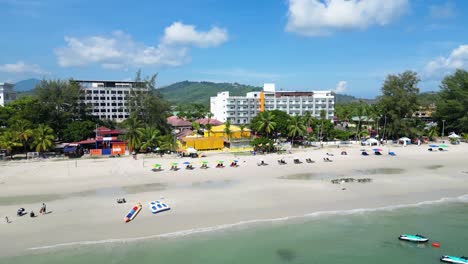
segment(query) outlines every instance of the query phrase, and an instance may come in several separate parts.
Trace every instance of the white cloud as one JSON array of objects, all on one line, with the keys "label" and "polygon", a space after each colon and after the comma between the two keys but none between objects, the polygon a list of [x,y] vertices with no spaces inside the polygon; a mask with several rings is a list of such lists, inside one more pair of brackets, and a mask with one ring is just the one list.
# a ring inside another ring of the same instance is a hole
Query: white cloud
[{"label": "white cloud", "polygon": [[139,67],[152,65],[157,66],[179,66],[190,61],[189,52],[191,46],[206,47],[210,47],[217,46],[226,41],[228,37],[226,31],[215,27],[206,32],[197,32],[194,25],[185,25],[179,22],[175,22],[170,26],[165,29],[165,34],[162,38],[162,42],[154,46],[149,46],[136,41],[129,35],[121,31],[115,31],[109,36],[93,36],[81,38],[71,37],[65,37],[66,46],[58,48],[54,51],[58,60],[58,64],[63,67],[80,66],[96,63],[107,69],[121,69],[130,66],[135,66]]},{"label": "white cloud", "polygon": [[425,74],[429,76],[441,76],[452,72],[456,69],[463,69],[468,68],[468,45],[461,45],[453,50],[447,58],[442,56],[435,59],[431,61],[426,65],[425,70]]},{"label": "white cloud", "polygon": [[337,84],[336,88],[333,91],[336,93],[343,93],[347,88],[347,82],[345,81],[339,81]]},{"label": "white cloud", "polygon": [[456,16],[455,5],[451,2],[446,2],[445,4],[441,5],[431,5],[429,8],[429,16],[434,19],[442,19],[451,18],[455,16]]},{"label": "white cloud", "polygon": [[163,42],[169,44],[194,45],[200,47],[211,47],[218,46],[228,40],[228,35],[226,30],[216,27],[212,27],[209,31],[203,32],[197,32],[194,25],[185,25],[180,22],[176,22],[171,25],[165,29],[165,34],[163,38]]},{"label": "white cloud", "polygon": [[396,18],[405,13],[409,6],[409,0],[314,0],[289,0],[288,21],[286,28],[287,31],[296,33],[307,36],[320,36],[329,35],[336,31],[343,30],[360,29],[364,29],[372,25],[386,25]]},{"label": "white cloud", "polygon": [[279,79],[283,77],[286,77],[290,74],[283,74],[263,72],[260,72],[252,70],[239,68],[234,68],[236,69],[223,69],[207,70],[200,72],[201,74],[210,75],[215,75],[223,77],[234,77],[238,79],[239,78],[258,79],[265,79],[274,80]]},{"label": "white cloud", "polygon": [[10,64],[6,64],[0,65],[0,72],[12,73],[17,74],[47,74],[47,72],[42,69],[41,68],[41,67],[35,64],[27,64],[22,61],[18,61],[18,62]]}]

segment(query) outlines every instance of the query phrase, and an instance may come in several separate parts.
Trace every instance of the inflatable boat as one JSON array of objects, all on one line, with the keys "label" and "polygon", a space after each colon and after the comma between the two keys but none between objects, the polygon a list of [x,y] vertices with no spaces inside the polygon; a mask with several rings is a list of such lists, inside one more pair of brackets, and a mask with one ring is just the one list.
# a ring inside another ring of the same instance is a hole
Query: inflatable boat
[{"label": "inflatable boat", "polygon": [[139,203],[137,203],[129,212],[124,219],[124,220],[126,223],[132,221],[138,214],[141,210],[142,209],[142,205]]},{"label": "inflatable boat", "polygon": [[423,236],[418,234],[414,235],[413,235],[404,234],[399,236],[399,240],[407,241],[411,242],[420,243],[425,243],[429,241],[429,239]]},{"label": "inflatable boat", "polygon": [[468,257],[463,256],[459,257],[445,255],[440,258],[440,259],[442,262],[451,263],[464,264],[468,264]]},{"label": "inflatable boat", "polygon": [[157,201],[153,201],[149,202],[150,209],[153,214],[156,214],[165,211],[170,210],[170,208],[167,204],[162,202],[158,200]]}]

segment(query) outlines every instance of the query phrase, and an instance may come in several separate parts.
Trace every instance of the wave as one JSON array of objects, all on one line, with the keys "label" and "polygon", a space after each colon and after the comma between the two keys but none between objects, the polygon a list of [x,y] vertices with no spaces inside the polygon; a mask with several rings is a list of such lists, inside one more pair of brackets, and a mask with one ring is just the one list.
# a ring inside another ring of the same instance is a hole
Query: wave
[{"label": "wave", "polygon": [[431,201],[427,201],[411,204],[405,204],[388,206],[375,208],[362,208],[346,210],[322,211],[293,216],[289,216],[277,218],[265,219],[257,219],[242,221],[235,223],[218,225],[216,226],[191,229],[178,231],[162,234],[141,237],[127,238],[120,238],[89,241],[80,241],[57,244],[28,248],[28,250],[40,250],[87,245],[94,245],[112,243],[118,243],[133,242],[161,238],[168,238],[181,237],[195,234],[211,232],[226,229],[252,224],[255,224],[269,222],[281,222],[295,219],[316,217],[334,215],[349,215],[382,211],[390,211],[407,208],[426,206],[455,202],[468,203],[468,194],[457,197],[443,198]]}]

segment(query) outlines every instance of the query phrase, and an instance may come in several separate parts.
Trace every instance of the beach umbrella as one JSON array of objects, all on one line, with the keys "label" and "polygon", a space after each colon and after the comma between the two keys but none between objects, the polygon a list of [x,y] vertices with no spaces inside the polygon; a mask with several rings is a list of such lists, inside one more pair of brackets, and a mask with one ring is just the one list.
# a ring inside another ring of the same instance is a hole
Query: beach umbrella
[{"label": "beach umbrella", "polygon": [[452,134],[447,137],[452,138],[460,138],[460,136],[455,133]]},{"label": "beach umbrella", "polygon": [[191,163],[188,161],[183,162],[184,165],[189,165]]},{"label": "beach umbrella", "polygon": [[205,164],[209,163],[207,161],[202,161],[201,163]]},{"label": "beach umbrella", "polygon": [[448,145],[442,144],[440,145],[439,146],[439,147],[444,148],[448,148]]},{"label": "beach umbrella", "polygon": [[179,164],[176,162],[173,162],[170,164],[175,166]]},{"label": "beach umbrella", "polygon": [[223,163],[225,161],[221,160],[218,160],[219,163]]},{"label": "beach umbrella", "polygon": [[379,148],[375,148],[375,149],[372,150],[376,152],[380,152],[383,150]]},{"label": "beach umbrella", "polygon": [[237,163],[238,161],[239,160],[234,160],[232,161]]},{"label": "beach umbrella", "polygon": [[440,146],[433,144],[429,145],[429,147],[431,147],[436,148]]},{"label": "beach umbrella", "polygon": [[160,168],[161,166],[161,164],[154,164],[153,167],[156,168]]}]

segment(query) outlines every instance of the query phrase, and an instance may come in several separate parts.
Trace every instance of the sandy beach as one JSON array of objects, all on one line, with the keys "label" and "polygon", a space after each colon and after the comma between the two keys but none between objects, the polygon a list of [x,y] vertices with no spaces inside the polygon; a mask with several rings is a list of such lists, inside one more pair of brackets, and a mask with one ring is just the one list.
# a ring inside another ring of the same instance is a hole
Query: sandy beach
[{"label": "sandy beach", "polygon": [[[195,230],[209,230],[217,227],[255,221],[306,215],[316,212],[374,208],[412,204],[468,194],[468,143],[451,146],[448,151],[428,152],[426,146],[390,146],[398,155],[394,157],[387,155],[389,147],[383,146],[383,156],[361,156],[359,150],[363,147],[357,145],[339,149],[332,146],[321,149],[310,148],[294,150],[292,154],[246,155],[237,156],[227,153],[208,153],[206,158],[145,157],[140,154],[137,161],[129,157],[93,159],[49,160],[0,163],[0,256],[30,253],[59,245],[68,246],[84,243],[99,243],[107,241],[155,237],[162,234],[182,234]],[[162,199],[173,208],[169,211],[152,215],[147,202]],[[48,214],[32,218],[28,215],[16,217],[16,210],[21,207],[38,214],[43,201],[47,204]],[[143,208],[139,215],[131,223],[124,223],[123,218],[136,202],[142,202]],[[373,182],[332,184],[330,180],[349,177],[357,179],[371,178]],[[187,171],[181,164],[185,161],[192,161],[196,169]],[[178,162],[181,169],[177,171],[169,171],[170,162]],[[151,170],[154,163],[162,164],[164,171],[155,172]],[[210,168],[205,170],[199,168],[202,160],[208,161]],[[224,160],[226,167],[221,169],[215,167],[217,160]],[[239,167],[231,168],[228,164],[234,159],[239,160]],[[127,204],[116,204],[116,198],[126,197]],[[283,157],[288,164],[280,165],[276,162]],[[268,166],[257,166],[260,159],[264,160]],[[292,162],[297,156],[304,163],[298,164]],[[347,149],[348,155],[340,156],[341,149]],[[324,162],[323,157],[329,157],[334,162]],[[311,158],[316,163],[306,163],[305,158]],[[4,219],[7,215],[12,222],[8,225]],[[326,156],[331,152],[335,156]]]}]

